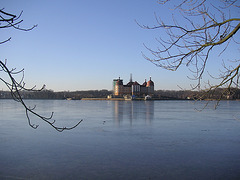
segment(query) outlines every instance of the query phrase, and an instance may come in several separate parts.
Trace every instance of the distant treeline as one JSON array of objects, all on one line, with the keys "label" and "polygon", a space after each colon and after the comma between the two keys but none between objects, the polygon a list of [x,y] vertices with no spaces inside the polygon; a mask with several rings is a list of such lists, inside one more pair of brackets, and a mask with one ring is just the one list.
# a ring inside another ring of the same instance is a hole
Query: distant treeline
[{"label": "distant treeline", "polygon": [[[105,98],[109,95],[113,93],[112,92],[107,90],[96,90],[78,91],[69,91],[55,92],[51,90],[43,90],[41,91],[37,91],[33,92],[27,91],[22,91],[20,92],[23,99],[65,99],[69,98],[79,100],[83,98]],[[8,99],[12,98],[11,93],[8,91],[0,91],[0,99]]]},{"label": "distant treeline", "polygon": [[213,91],[198,91],[182,90],[178,91],[170,90],[159,90],[155,91],[155,96],[160,99],[177,99],[182,100],[187,99],[191,99],[214,100],[218,100],[220,99],[225,100],[230,99],[228,100],[233,100],[240,99],[240,89],[233,88],[229,90],[230,89],[218,88],[220,89],[216,89]]},{"label": "distant treeline", "polygon": [[[155,93],[154,98],[159,99],[170,99],[177,99],[181,100],[190,99],[219,99],[220,96],[222,100],[223,99],[240,99],[240,89],[231,89],[230,93],[224,89],[217,89],[217,90],[210,92],[207,93],[203,91],[197,91],[183,90],[179,91],[173,90],[156,90]],[[72,99],[79,100],[83,98],[106,98],[107,96],[112,94],[112,91],[104,90],[98,90],[76,91],[69,91],[55,92],[51,90],[43,90],[41,91],[30,92],[28,91],[21,91],[22,98],[25,99],[66,99],[70,98]],[[11,93],[8,91],[0,91],[0,99],[8,99],[12,98]]]}]

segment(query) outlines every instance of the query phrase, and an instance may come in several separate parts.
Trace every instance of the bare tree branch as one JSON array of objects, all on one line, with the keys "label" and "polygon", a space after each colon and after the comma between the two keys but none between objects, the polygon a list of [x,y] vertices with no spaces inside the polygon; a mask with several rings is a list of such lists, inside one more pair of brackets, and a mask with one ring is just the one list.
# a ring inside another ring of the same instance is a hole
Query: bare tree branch
[{"label": "bare tree branch", "polygon": [[[34,111],[35,110],[35,106],[32,108],[28,107],[26,103],[24,101],[21,95],[20,91],[24,90],[25,91],[41,91],[45,88],[45,84],[41,89],[35,90],[35,86],[31,88],[27,88],[25,87],[24,78],[24,69],[20,70],[21,71],[16,71],[16,67],[10,70],[7,66],[7,61],[4,62],[0,60],[0,71],[8,75],[9,81],[1,77],[0,76],[0,81],[2,81],[10,91],[12,98],[16,101],[22,104],[22,105],[25,109],[25,113],[28,120],[29,125],[33,128],[35,129],[39,126],[38,125],[32,124],[30,119],[29,114],[32,114],[39,118],[50,125],[51,126],[58,131],[61,132],[65,130],[70,130],[78,126],[82,121],[81,119],[78,123],[71,127],[59,127],[54,124],[55,120],[52,119],[54,113],[52,112],[49,117],[46,117],[39,114]],[[20,19],[20,18],[22,14],[22,11],[19,16],[14,15],[6,12],[1,9],[0,12],[0,29],[10,28],[14,28],[18,30],[27,31],[34,29],[37,25],[33,25],[32,27],[27,29],[23,28],[20,27],[20,24],[24,21]],[[15,77],[13,76],[21,74],[22,74],[22,77],[20,81],[16,81]],[[7,39],[0,42],[0,44],[3,44],[9,41],[10,41],[11,37]]]},{"label": "bare tree branch", "polygon": [[[156,30],[160,29],[164,30],[167,36],[160,37],[157,41],[160,46],[154,49],[144,45],[151,55],[150,56],[143,53],[143,57],[157,66],[168,70],[175,71],[181,66],[185,65],[190,68],[194,78],[197,82],[193,89],[199,88],[202,83],[202,78],[206,68],[212,50],[219,46],[224,46],[223,50],[219,52],[219,56],[221,56],[223,52],[227,50],[228,46],[231,42],[237,42],[232,38],[239,32],[240,26],[240,18],[227,16],[228,12],[234,8],[239,11],[239,1],[235,0],[221,0],[222,4],[218,6],[210,4],[205,0],[182,0],[174,5],[174,13],[180,12],[182,18],[186,20],[185,22],[181,20],[181,24],[173,17],[173,23],[169,24],[164,22],[155,15],[157,25],[151,26],[143,25],[136,23],[142,28],[152,30]],[[222,79],[219,84],[213,85],[208,84],[209,86],[207,92],[212,92],[213,89],[219,88],[225,86],[229,89],[233,86],[239,87],[239,61],[237,60],[236,66],[230,68],[222,67],[226,71],[217,78]],[[166,4],[172,0],[159,0],[158,4]]]}]

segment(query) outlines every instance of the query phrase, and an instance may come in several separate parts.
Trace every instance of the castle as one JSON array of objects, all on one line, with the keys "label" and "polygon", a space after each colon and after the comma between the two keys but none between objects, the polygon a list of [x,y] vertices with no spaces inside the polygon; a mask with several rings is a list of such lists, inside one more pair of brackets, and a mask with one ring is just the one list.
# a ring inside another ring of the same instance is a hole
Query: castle
[{"label": "castle", "polygon": [[120,79],[114,79],[113,82],[113,95],[115,96],[122,97],[126,95],[129,95],[139,97],[143,97],[148,95],[152,96],[154,93],[154,83],[151,79],[151,76],[150,79],[147,83],[146,78],[145,81],[141,86],[137,81],[133,82],[132,79],[132,75],[130,75],[130,81],[125,85],[123,84],[123,80],[119,78]]}]

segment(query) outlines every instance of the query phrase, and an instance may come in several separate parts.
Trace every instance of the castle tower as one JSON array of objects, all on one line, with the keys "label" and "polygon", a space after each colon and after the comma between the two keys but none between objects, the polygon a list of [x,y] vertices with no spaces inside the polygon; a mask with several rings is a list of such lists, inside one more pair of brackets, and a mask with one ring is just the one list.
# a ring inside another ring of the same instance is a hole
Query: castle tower
[{"label": "castle tower", "polygon": [[151,76],[149,81],[148,81],[146,86],[148,90],[147,90],[149,95],[154,94],[154,83],[151,79]]},{"label": "castle tower", "polygon": [[118,96],[123,95],[123,81],[124,80],[120,79],[120,76],[119,79],[114,79],[113,82],[113,91],[115,96]]}]

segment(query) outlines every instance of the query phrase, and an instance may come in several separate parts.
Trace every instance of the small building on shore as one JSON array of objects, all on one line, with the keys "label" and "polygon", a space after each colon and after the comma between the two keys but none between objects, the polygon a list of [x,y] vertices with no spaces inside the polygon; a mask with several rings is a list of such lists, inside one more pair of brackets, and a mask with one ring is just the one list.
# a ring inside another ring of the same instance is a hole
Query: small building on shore
[{"label": "small building on shore", "polygon": [[140,85],[137,81],[133,81],[132,78],[132,74],[130,77],[130,81],[126,84],[124,85],[123,81],[124,80],[119,77],[118,79],[114,79],[113,82],[113,96],[118,97],[130,96],[139,97],[144,97],[148,95],[149,96],[153,96],[154,92],[154,83],[151,79],[151,76],[148,82],[145,78],[145,81],[141,84]]}]

